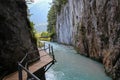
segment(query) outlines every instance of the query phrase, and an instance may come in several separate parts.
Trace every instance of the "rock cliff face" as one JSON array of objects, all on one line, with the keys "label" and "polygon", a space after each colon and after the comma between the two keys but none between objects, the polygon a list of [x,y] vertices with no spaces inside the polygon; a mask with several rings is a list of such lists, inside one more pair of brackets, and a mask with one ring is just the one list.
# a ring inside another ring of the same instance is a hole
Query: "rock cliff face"
[{"label": "rock cliff face", "polygon": [[[27,8],[24,0],[0,0],[0,73],[5,70],[6,71],[11,71],[17,67],[18,66],[16,66],[18,61],[20,61],[23,57],[24,55],[25,57],[26,52],[30,52],[38,49],[37,48],[35,41],[30,32],[31,28],[30,27],[29,22],[27,18]],[[39,55],[37,51],[36,53],[34,53],[29,56],[31,59],[35,59],[35,57],[38,57],[39,59]]]},{"label": "rock cliff face", "polygon": [[71,44],[77,48],[77,49],[80,53],[89,57],[97,60],[102,61],[105,66],[105,70],[108,75],[112,76],[114,79],[119,80],[120,78],[120,0],[68,0],[68,3],[62,7],[61,11],[57,16],[56,29],[57,37],[57,41],[61,43],[70,44]]}]

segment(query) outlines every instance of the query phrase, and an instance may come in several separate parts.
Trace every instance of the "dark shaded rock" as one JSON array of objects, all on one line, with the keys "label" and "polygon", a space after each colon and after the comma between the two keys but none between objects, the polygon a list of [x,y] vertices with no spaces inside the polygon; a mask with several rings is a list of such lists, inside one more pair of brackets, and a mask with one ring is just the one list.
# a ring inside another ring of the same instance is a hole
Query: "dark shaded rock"
[{"label": "dark shaded rock", "polygon": [[[18,61],[19,61],[24,57],[27,52],[29,52],[37,50],[37,48],[36,43],[31,33],[30,32],[31,28],[29,22],[27,18],[27,7],[24,0],[0,0],[0,66],[1,70],[6,71],[12,71],[16,69],[18,67],[16,66]],[[40,58],[39,57],[38,51],[36,51],[36,52],[30,55],[30,59],[35,59],[36,57]]]}]

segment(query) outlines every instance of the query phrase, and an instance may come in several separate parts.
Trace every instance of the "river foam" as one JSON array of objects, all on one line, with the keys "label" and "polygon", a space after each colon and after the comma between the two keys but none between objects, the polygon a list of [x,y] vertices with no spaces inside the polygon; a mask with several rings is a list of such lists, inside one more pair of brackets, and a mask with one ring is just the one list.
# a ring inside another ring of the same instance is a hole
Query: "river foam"
[{"label": "river foam", "polygon": [[[104,68],[102,64],[92,60],[83,56],[82,56],[75,51],[73,47],[69,46],[67,46],[55,43],[51,43],[49,44],[53,45],[54,49],[54,52],[57,62],[46,74],[46,76],[47,80],[113,80],[107,76],[104,71]],[[47,43],[49,43],[48,41]]]}]

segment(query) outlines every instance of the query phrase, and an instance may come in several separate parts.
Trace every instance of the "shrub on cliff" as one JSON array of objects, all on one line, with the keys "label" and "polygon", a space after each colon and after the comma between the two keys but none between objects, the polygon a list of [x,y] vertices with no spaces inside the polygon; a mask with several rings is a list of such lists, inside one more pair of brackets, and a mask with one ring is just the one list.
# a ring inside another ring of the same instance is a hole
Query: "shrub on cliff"
[{"label": "shrub on cliff", "polygon": [[48,20],[46,21],[48,21],[47,30],[48,32],[54,34],[55,32],[56,20],[56,14],[54,4],[49,11],[48,14],[47,18],[48,16]]},{"label": "shrub on cliff", "polygon": [[61,11],[62,5],[64,5],[69,1],[67,0],[55,0],[54,2],[55,8],[56,6],[56,11],[59,13]]}]

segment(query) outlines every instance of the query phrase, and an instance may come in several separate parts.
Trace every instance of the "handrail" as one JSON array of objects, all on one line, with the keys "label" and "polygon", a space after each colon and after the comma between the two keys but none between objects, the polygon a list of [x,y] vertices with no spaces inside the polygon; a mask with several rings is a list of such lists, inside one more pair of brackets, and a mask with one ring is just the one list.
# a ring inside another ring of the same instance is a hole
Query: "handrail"
[{"label": "handrail", "polygon": [[[27,76],[31,75],[30,76],[32,77],[36,80],[40,80],[40,79],[28,70],[28,66],[27,62],[28,64],[30,61],[28,59],[28,55],[29,55],[34,52],[37,52],[37,50],[35,51],[33,51],[25,54],[25,55],[19,63],[18,61],[18,68],[19,76],[19,80],[22,80],[22,70],[26,71],[26,72],[28,75]],[[45,50],[46,52],[48,48],[49,50],[49,52],[48,52],[51,57],[52,55],[53,61],[53,65],[55,60],[56,62],[53,51],[53,46],[50,46],[50,43],[46,48],[45,42],[42,50],[42,47],[39,51]],[[27,59],[27,61],[25,63],[23,62]],[[27,67],[25,66],[26,65],[27,65]],[[24,66],[23,64],[24,63]],[[47,69],[48,71],[48,68]]]},{"label": "handrail", "polygon": [[29,53],[26,53],[22,60],[20,61],[21,65],[26,58],[27,58],[28,54]]},{"label": "handrail", "polygon": [[28,71],[30,70],[27,70],[24,66],[19,63],[18,64],[19,66],[31,76],[35,79],[37,80],[41,80],[33,74]]}]

